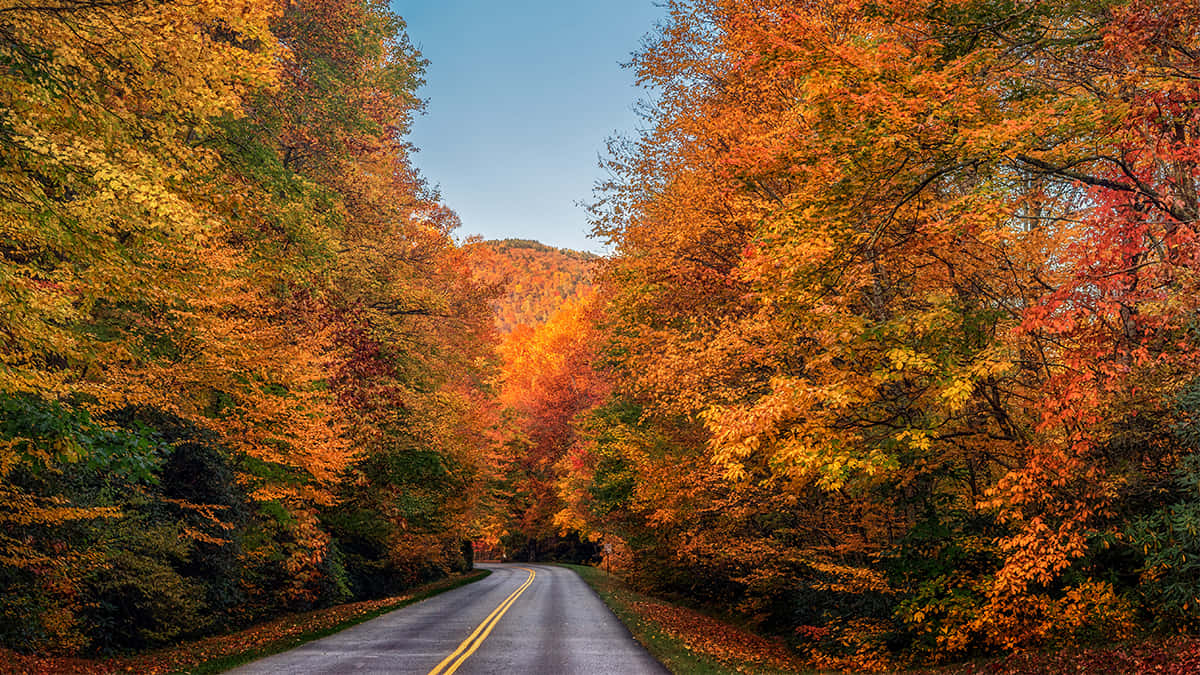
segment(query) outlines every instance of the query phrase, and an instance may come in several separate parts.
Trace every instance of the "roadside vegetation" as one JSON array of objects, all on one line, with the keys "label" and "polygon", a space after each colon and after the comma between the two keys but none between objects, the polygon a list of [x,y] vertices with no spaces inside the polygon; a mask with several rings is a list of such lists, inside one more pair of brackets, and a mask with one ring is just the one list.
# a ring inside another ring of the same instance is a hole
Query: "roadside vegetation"
[{"label": "roadside vegetation", "polygon": [[482,579],[492,572],[485,570],[479,570],[419,586],[401,595],[376,600],[351,603],[282,617],[237,632],[184,643],[168,648],[134,655],[92,659],[65,657],[41,657],[0,650],[0,674],[51,675],[67,673],[120,673],[129,672],[149,674],[175,673],[197,675],[223,672],[239,665],[285,651],[343,630],[403,607]]},{"label": "roadside vegetation", "polygon": [[576,572],[597,594],[648,651],[674,674],[719,675],[729,673],[749,673],[764,674],[808,672],[782,640],[762,637],[705,613],[637,592],[617,577],[595,567],[575,564],[559,563]]},{"label": "roadside vegetation", "polygon": [[[616,576],[596,567],[559,563],[576,572],[594,590],[641,644],[673,673],[680,675],[702,675],[857,672],[855,668],[814,670],[811,662],[789,648],[782,639],[762,636],[737,624],[737,616],[721,617],[680,604],[681,599],[669,600],[640,593]],[[1006,656],[938,667],[887,671],[913,675],[1076,675],[1080,673],[1114,675],[1189,675],[1200,671],[1200,638],[1185,636],[1132,640],[1123,644],[1089,648],[1074,648],[1043,652],[1024,652]]]}]

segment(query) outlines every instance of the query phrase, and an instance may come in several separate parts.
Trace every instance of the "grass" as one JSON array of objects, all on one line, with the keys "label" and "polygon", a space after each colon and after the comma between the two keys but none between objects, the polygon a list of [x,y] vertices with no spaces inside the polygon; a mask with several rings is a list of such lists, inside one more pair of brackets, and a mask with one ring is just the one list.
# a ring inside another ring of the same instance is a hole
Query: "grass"
[{"label": "grass", "polygon": [[492,572],[485,570],[472,572],[416,587],[404,595],[384,599],[347,604],[283,617],[234,633],[207,638],[145,653],[101,659],[60,658],[31,656],[0,650],[0,673],[9,674],[110,673],[131,672],[151,674],[182,673],[205,675],[222,672],[252,661],[279,653],[338,632],[403,607],[482,579]]},{"label": "grass", "polygon": [[[767,639],[699,612],[638,593],[614,577],[596,568],[577,565],[561,565],[575,571],[593,588],[640,642],[673,673],[699,674],[816,672],[778,642]],[[1193,675],[1200,672],[1200,635],[1151,636],[1115,644],[1003,655],[940,666],[903,668],[887,671],[909,675],[1076,675],[1080,673],[1102,673],[1106,675],[1140,675],[1145,672],[1166,675]]]},{"label": "grass", "polygon": [[580,575],[648,651],[673,673],[692,675],[721,675],[737,673],[771,674],[809,672],[781,641],[768,639],[696,611],[636,592],[618,579],[594,567],[562,564]]}]

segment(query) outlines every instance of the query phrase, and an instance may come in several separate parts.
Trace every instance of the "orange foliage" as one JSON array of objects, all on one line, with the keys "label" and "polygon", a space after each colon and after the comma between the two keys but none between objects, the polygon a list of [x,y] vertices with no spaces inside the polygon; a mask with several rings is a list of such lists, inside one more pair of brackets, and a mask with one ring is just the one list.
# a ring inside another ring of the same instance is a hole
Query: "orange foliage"
[{"label": "orange foliage", "polygon": [[555,517],[561,507],[556,488],[558,465],[576,443],[574,424],[575,416],[599,403],[608,391],[608,386],[593,369],[596,356],[595,307],[594,296],[564,302],[547,322],[538,326],[520,326],[506,337],[498,349],[502,360],[499,399],[511,416],[511,429],[501,461],[509,501],[507,535],[517,538],[532,551],[542,542],[552,539],[561,528],[555,525]]},{"label": "orange foliage", "polygon": [[[602,325],[617,395],[588,418],[586,444],[562,481],[573,523],[616,532],[632,549],[628,566],[645,581],[719,602],[737,593],[764,594],[746,606],[770,626],[813,620],[831,630],[821,649],[873,651],[892,630],[939,656],[1126,634],[1133,627],[1138,592],[1104,570],[1108,560],[1138,569],[1123,529],[1174,500],[1159,490],[1192,451],[1197,194],[1200,124],[1195,3],[879,2],[798,3],[767,0],[677,0],[666,5],[670,19],[632,64],[656,95],[648,129],[632,140],[613,142],[609,166],[615,178],[601,190],[594,223],[618,253],[601,268]],[[819,590],[835,594],[827,608],[787,612]],[[1179,596],[1191,577],[1170,582]]]},{"label": "orange foliage", "polygon": [[533,241],[509,240],[484,242],[478,246],[488,252],[476,269],[477,276],[484,283],[504,287],[502,297],[493,302],[497,327],[501,333],[509,333],[521,326],[536,326],[549,320],[562,304],[585,297],[592,288],[591,280],[596,257],[590,254],[548,247]]}]

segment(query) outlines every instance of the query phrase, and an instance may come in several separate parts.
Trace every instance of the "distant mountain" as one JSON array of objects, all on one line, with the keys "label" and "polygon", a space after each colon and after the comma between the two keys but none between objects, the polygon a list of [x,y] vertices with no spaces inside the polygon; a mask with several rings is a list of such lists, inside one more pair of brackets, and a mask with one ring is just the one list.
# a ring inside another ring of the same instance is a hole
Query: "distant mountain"
[{"label": "distant mountain", "polygon": [[585,294],[592,287],[592,276],[598,256],[589,253],[551,247],[532,240],[507,239],[488,241],[480,244],[492,253],[477,272],[482,281],[494,284],[506,284],[507,293],[494,303],[497,329],[507,334],[520,325],[536,325],[544,322],[568,299]]}]

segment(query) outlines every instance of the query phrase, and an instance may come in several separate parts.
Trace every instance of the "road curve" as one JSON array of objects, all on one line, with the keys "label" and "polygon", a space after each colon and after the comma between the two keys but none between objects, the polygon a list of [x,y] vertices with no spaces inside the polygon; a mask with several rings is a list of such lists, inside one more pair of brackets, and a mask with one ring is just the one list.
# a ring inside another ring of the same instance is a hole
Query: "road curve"
[{"label": "road curve", "polygon": [[595,594],[573,571],[559,567],[531,564],[477,565],[494,572],[484,579],[390,613],[328,637],[230,671],[240,675],[382,673],[429,675],[489,675],[493,674],[552,675],[662,674],[667,672],[631,635]]}]

